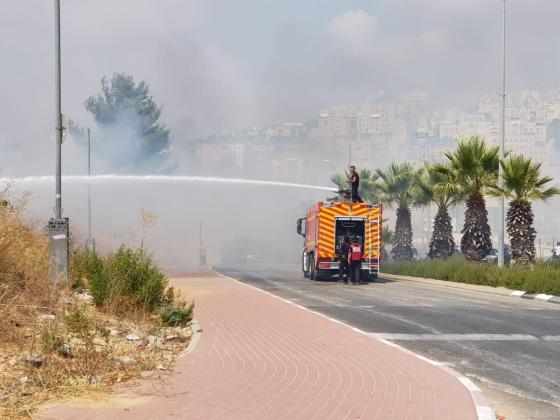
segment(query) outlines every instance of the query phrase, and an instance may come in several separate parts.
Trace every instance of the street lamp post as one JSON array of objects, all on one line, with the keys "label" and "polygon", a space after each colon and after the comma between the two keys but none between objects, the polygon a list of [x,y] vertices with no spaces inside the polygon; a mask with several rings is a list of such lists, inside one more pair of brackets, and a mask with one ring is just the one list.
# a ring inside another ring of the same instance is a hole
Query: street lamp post
[{"label": "street lamp post", "polygon": [[55,114],[56,124],[55,129],[56,133],[55,140],[55,217],[50,219],[48,227],[49,237],[52,277],[55,282],[66,282],[68,278],[69,242],[69,234],[68,219],[62,217],[61,177],[61,150],[64,126],[63,128],[61,105],[61,57],[60,24],[60,0],[54,0],[55,11]]},{"label": "street lamp post", "polygon": [[91,141],[90,128],[87,128],[87,134],[88,148],[87,146],[88,154],[88,165],[87,163],[88,171],[88,238],[86,246],[87,249],[92,252],[95,252],[95,241],[92,237],[92,222],[91,199]]},{"label": "street lamp post", "polygon": [[[506,107],[506,0],[502,0],[503,6],[503,37],[502,60],[502,92],[500,96],[502,100],[501,109],[501,138],[499,152],[499,158],[501,162],[505,156],[505,151]],[[504,222],[505,212],[505,203],[504,197],[500,197],[498,211],[499,215],[498,230],[498,267],[504,267],[505,220]],[[503,171],[500,163],[499,168],[499,186],[503,189]]]},{"label": "street lamp post", "polygon": [[322,113],[318,116],[323,119],[335,118],[339,118],[344,119],[349,121],[349,146],[348,144],[349,152],[348,154],[349,158],[348,166],[352,165],[352,123],[356,123],[356,132],[357,130],[357,125],[359,120],[363,118],[378,119],[381,117],[381,114],[361,115],[334,115],[326,113]]}]

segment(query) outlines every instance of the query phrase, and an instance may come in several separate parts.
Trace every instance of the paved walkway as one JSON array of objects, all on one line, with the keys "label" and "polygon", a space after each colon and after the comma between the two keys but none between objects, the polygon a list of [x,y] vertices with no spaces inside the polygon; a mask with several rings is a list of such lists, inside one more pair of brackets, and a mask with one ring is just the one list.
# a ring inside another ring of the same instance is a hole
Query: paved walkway
[{"label": "paved walkway", "polygon": [[195,314],[204,332],[194,351],[178,361],[175,372],[164,387],[155,392],[152,384],[146,383],[134,389],[135,398],[92,408],[65,406],[51,407],[39,416],[44,419],[317,419],[378,419],[382,420],[427,419],[477,419],[476,410],[470,392],[452,374],[403,351],[360,333],[348,327],[217,274],[204,277],[186,277],[175,279],[174,283],[190,293],[196,301]]}]

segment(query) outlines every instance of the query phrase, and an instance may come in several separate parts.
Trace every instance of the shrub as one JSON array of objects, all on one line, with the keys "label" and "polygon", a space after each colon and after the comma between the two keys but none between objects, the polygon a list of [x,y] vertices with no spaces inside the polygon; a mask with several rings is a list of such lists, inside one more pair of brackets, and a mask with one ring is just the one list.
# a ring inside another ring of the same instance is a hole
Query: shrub
[{"label": "shrub", "polygon": [[164,324],[171,326],[185,325],[192,321],[194,307],[194,303],[192,303],[187,307],[178,307],[171,305],[167,305],[162,308],[160,312],[161,318]]},{"label": "shrub", "polygon": [[76,252],[73,257],[72,269],[73,282],[77,286],[88,283],[92,297],[96,306],[122,313],[132,308],[151,311],[161,306],[166,299],[167,280],[165,275],[153,262],[150,256],[145,251],[143,247],[133,249],[122,246],[114,254],[110,254],[104,257],[89,251]]},{"label": "shrub", "polygon": [[453,258],[445,261],[431,261],[427,260],[412,262],[387,262],[382,269],[385,273],[437,279],[442,280],[481,285],[487,285],[496,287],[500,286],[516,290],[522,290],[532,293],[543,293],[560,295],[560,265],[557,261],[538,262],[531,272],[517,267],[500,268],[493,264],[487,263],[470,263],[461,258]]},{"label": "shrub", "polygon": [[73,311],[66,315],[66,322],[69,331],[76,334],[81,335],[88,332],[91,328],[91,322],[86,310],[83,306],[77,305]]}]

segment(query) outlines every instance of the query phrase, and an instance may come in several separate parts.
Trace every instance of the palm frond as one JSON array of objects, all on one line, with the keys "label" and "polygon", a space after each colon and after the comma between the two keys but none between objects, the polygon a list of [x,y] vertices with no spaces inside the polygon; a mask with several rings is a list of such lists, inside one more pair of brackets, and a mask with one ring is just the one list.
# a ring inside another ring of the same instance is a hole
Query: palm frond
[{"label": "palm frond", "polygon": [[553,178],[541,175],[541,164],[532,161],[532,160],[521,155],[510,155],[508,158],[500,162],[503,174],[503,186],[501,189],[496,186],[492,186],[492,190],[501,192],[501,196],[505,197],[512,200],[528,201],[545,200],[555,195],[560,194],[560,189],[553,187],[542,189],[548,184],[553,181]]}]

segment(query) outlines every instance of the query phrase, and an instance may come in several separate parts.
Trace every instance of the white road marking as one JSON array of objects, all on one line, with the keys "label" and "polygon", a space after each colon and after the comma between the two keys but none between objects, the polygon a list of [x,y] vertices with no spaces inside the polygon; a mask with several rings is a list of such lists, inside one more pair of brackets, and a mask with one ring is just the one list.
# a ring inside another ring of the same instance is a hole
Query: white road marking
[{"label": "white road marking", "polygon": [[[370,336],[384,340],[420,341],[537,341],[541,339],[536,336],[524,334],[402,334],[380,333],[369,333]],[[556,339],[550,339],[547,341],[556,341]],[[551,338],[555,336],[547,336]]]},{"label": "white road marking", "polygon": [[525,294],[527,293],[524,291],[514,291],[510,293],[510,296],[519,296],[519,297],[524,295]]},{"label": "white road marking", "polygon": [[537,294],[535,297],[535,299],[546,301],[548,301],[554,297],[554,295],[542,294]]},{"label": "white road marking", "polygon": [[545,341],[560,341],[560,335],[552,336],[554,335],[550,335],[546,336],[542,336],[541,339]]},{"label": "white road marking", "polygon": [[471,391],[480,391],[480,388],[473,383],[472,381],[465,377],[460,377],[459,380],[465,387]]}]

